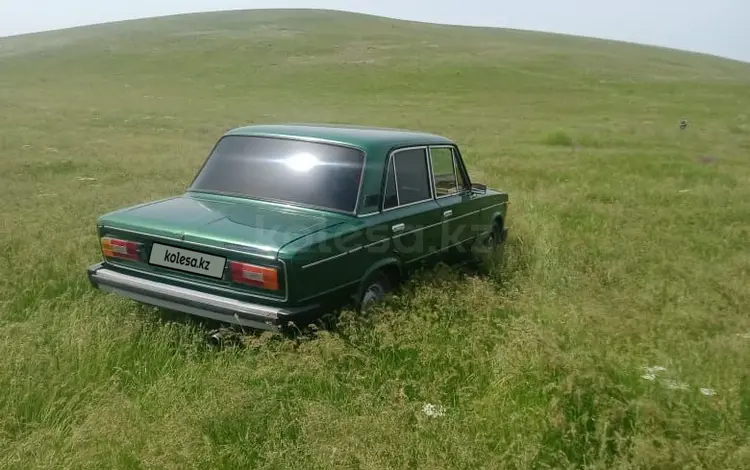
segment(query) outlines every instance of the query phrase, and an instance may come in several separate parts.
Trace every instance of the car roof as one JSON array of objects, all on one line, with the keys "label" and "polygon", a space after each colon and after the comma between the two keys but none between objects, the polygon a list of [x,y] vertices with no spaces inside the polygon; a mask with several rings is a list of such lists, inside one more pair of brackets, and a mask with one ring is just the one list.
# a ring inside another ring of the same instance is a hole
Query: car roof
[{"label": "car roof", "polygon": [[263,125],[252,125],[236,128],[229,131],[224,135],[235,135],[298,138],[351,146],[361,149],[369,153],[380,153],[394,147],[400,147],[414,145],[438,145],[453,144],[453,141],[445,137],[430,133],[401,129],[332,124],[265,124]]},{"label": "car roof", "polygon": [[360,214],[373,212],[361,206],[366,197],[380,194],[384,171],[390,151],[400,148],[428,145],[457,145],[451,139],[431,133],[401,129],[332,124],[272,124],[250,125],[233,129],[225,133],[225,136],[267,137],[296,139],[354,147],[364,151],[367,155],[359,197],[358,211]]}]

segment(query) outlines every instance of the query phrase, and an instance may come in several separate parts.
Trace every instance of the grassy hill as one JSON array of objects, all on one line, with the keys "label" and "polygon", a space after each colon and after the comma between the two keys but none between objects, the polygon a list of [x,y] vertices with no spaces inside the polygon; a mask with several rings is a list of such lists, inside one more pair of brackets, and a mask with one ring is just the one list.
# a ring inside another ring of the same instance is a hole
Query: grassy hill
[{"label": "grassy hill", "polygon": [[[747,468],[750,464],[750,64],[629,44],[506,30],[441,26],[322,11],[261,11],[190,15],[90,27],[0,39],[0,468],[546,468]],[[169,320],[152,309],[92,291],[84,269],[99,258],[94,219],[108,210],[182,192],[222,131],[245,123],[284,121],[338,122],[412,128],[445,134],[460,141],[474,179],[509,191],[511,200],[506,268],[488,277],[463,277],[449,269],[423,275],[385,308],[372,325],[350,322],[339,332],[299,341],[248,335],[246,349],[208,350],[199,325]],[[444,416],[430,418],[421,410],[426,403],[444,406]],[[677,125],[684,116],[690,125],[682,132]],[[666,368],[648,376],[651,365]]]}]

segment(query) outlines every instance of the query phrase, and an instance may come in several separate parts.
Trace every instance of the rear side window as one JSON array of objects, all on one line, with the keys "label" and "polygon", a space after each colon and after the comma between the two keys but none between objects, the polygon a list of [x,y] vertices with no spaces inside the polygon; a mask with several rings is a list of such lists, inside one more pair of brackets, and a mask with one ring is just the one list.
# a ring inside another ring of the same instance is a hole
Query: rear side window
[{"label": "rear side window", "polygon": [[431,194],[426,149],[410,149],[395,153],[393,159],[395,170],[395,180],[397,191],[398,202],[401,206],[426,200],[431,198]]},{"label": "rear side window", "polygon": [[395,171],[394,166],[394,162],[392,159],[387,171],[386,185],[385,189],[384,204],[384,209],[392,208],[398,206],[399,202],[396,187]]}]

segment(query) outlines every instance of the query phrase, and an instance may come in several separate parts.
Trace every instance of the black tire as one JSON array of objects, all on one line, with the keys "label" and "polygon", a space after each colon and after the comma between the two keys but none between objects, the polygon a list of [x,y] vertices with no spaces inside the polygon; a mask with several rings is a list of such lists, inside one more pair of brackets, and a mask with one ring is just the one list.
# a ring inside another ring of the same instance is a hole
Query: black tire
[{"label": "black tire", "polygon": [[499,250],[499,248],[503,240],[503,228],[502,224],[495,224],[492,230],[484,240],[477,240],[472,250],[474,255],[474,261],[477,263],[478,267],[485,267],[489,264],[491,264]]},{"label": "black tire", "polygon": [[393,283],[386,273],[380,271],[369,278],[362,291],[362,294],[359,300],[359,309],[360,313],[365,313],[374,305],[382,301],[393,289]]}]

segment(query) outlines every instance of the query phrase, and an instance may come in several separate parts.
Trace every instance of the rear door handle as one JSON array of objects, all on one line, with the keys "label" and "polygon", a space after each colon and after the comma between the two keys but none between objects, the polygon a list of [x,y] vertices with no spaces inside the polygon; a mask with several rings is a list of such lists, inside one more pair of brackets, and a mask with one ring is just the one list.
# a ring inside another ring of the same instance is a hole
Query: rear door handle
[{"label": "rear door handle", "polygon": [[405,224],[403,223],[402,223],[392,226],[392,231],[395,232],[399,232],[404,230],[405,226]]},{"label": "rear door handle", "polygon": [[446,210],[448,211],[444,211],[443,216],[446,218],[451,217],[453,215],[453,211],[451,210]]}]

